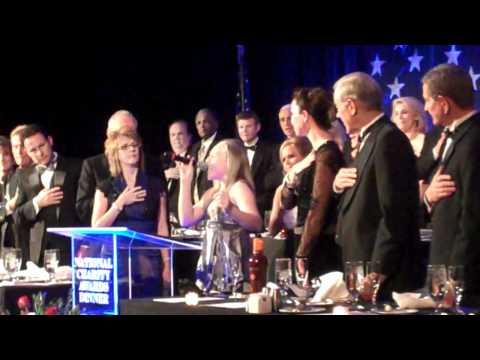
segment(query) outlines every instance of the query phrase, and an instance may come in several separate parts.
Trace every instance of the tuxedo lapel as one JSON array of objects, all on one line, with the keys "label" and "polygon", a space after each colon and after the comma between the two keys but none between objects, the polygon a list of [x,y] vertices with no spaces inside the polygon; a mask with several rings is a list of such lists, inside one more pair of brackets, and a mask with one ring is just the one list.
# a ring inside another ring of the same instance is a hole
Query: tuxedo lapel
[{"label": "tuxedo lapel", "polygon": [[442,164],[446,167],[454,152],[455,148],[455,147],[468,132],[468,131],[473,124],[475,120],[476,119],[469,119],[467,123],[460,127],[457,131],[454,136],[454,138],[448,149],[442,162],[440,163]]},{"label": "tuxedo lapel", "polygon": [[258,141],[256,151],[255,149],[253,160],[252,158],[252,162],[251,169],[252,177],[256,178],[255,177],[263,161],[264,155],[264,149],[260,141]]},{"label": "tuxedo lapel", "polygon": [[[54,175],[52,181],[52,187],[60,187],[64,192],[63,187],[66,176],[66,166],[65,162],[63,158],[59,156],[57,163],[57,166],[54,172]],[[62,202],[58,205],[57,205],[55,210],[57,222],[60,218],[60,210]]]},{"label": "tuxedo lapel", "polygon": [[365,140],[365,144],[351,165],[357,169],[357,179],[353,187],[350,188],[345,191],[344,198],[341,203],[341,210],[345,211],[348,207],[357,191],[363,175],[365,171],[366,164],[372,155],[375,147],[377,134],[378,134],[385,124],[384,118],[381,118],[378,123],[371,126],[375,126],[375,128],[370,132],[370,136]]}]

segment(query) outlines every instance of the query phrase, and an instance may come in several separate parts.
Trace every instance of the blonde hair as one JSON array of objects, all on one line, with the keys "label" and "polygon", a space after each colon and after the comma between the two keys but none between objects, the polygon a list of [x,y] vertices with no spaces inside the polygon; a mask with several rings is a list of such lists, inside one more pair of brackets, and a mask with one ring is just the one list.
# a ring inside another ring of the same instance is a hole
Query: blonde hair
[{"label": "blonde hair", "polygon": [[27,128],[27,125],[24,124],[16,126],[11,132],[10,135],[10,139],[17,135],[20,136],[20,139],[23,144],[24,137],[23,134],[23,130]]},{"label": "blonde hair", "polygon": [[281,161],[281,159],[283,150],[287,147],[293,145],[297,149],[299,153],[302,157],[306,157],[311,151],[312,149],[312,145],[308,138],[306,137],[293,137],[284,141],[281,145],[279,149],[279,157]]},{"label": "blonde hair", "polygon": [[416,128],[418,132],[425,133],[426,131],[426,122],[427,116],[423,104],[419,100],[414,97],[402,97],[394,100],[392,104],[392,117],[393,119],[393,114],[396,106],[402,104],[407,105],[414,115],[414,119],[416,123]]},{"label": "blonde hair", "polygon": [[225,146],[226,149],[227,175],[225,184],[227,189],[239,180],[244,180],[254,192],[255,188],[247,156],[246,151],[241,141],[237,139],[226,139],[219,142],[216,146]]},{"label": "blonde hair", "polygon": [[120,137],[126,137],[135,141],[140,146],[139,151],[140,155],[139,164],[139,168],[142,172],[144,169],[144,154],[142,148],[142,140],[140,136],[136,131],[131,129],[127,127],[123,127],[116,131],[109,133],[107,138],[105,142],[105,154],[107,158],[109,166],[110,171],[113,177],[118,176],[122,174],[122,170],[118,154],[119,150],[119,143],[118,141]]}]

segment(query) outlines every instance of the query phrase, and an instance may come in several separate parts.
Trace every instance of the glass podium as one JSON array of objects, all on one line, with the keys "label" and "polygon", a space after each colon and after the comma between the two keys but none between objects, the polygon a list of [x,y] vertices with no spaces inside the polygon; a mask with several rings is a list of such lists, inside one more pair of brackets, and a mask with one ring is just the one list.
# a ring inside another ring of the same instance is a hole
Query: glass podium
[{"label": "glass podium", "polygon": [[[70,238],[71,243],[73,306],[79,306],[81,314],[94,315],[117,315],[119,310],[120,289],[124,285],[128,286],[128,299],[135,297],[133,293],[134,280],[138,269],[149,263],[144,260],[153,253],[160,259],[160,249],[169,249],[171,279],[170,284],[170,292],[172,296],[174,291],[173,250],[201,250],[201,244],[197,242],[189,242],[137,232],[125,227],[108,227],[100,228],[78,227],[67,227],[65,228],[47,228],[48,232]],[[159,268],[153,270],[159,273]]]}]

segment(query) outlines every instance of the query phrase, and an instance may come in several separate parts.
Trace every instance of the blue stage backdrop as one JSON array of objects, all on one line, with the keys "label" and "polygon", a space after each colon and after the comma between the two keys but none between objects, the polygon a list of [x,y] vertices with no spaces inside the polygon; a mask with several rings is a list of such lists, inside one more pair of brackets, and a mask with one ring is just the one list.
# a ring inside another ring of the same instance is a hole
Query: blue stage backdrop
[{"label": "blue stage backdrop", "polygon": [[289,102],[294,86],[320,86],[331,89],[336,80],[348,73],[356,71],[368,72],[378,80],[384,91],[384,111],[390,115],[392,101],[399,96],[414,96],[422,101],[421,78],[430,68],[442,63],[457,64],[470,73],[475,91],[476,105],[480,108],[480,45],[474,45],[318,45],[290,45],[253,45],[246,49],[249,63],[252,104],[252,108],[258,110],[268,122],[270,126],[268,130],[275,138],[281,138],[277,123],[277,112],[282,105]]}]

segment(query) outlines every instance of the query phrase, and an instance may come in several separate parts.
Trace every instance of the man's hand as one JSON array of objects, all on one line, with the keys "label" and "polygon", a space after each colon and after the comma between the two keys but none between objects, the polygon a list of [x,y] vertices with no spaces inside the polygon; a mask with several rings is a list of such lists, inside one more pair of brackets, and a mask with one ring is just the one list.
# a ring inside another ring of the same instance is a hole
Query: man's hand
[{"label": "man's hand", "polygon": [[334,189],[339,192],[343,192],[344,190],[349,188],[355,185],[357,178],[357,169],[355,168],[341,168],[337,174],[334,181]]},{"label": "man's hand", "polygon": [[439,169],[433,178],[430,184],[425,192],[425,197],[429,204],[433,205],[442,199],[446,198],[452,195],[456,190],[455,183],[450,175],[441,173],[441,169]]},{"label": "man's hand", "polygon": [[54,187],[50,189],[43,188],[38,194],[37,193],[36,200],[37,204],[40,209],[53,205],[59,204],[62,201],[63,197],[63,192],[60,187]]}]

